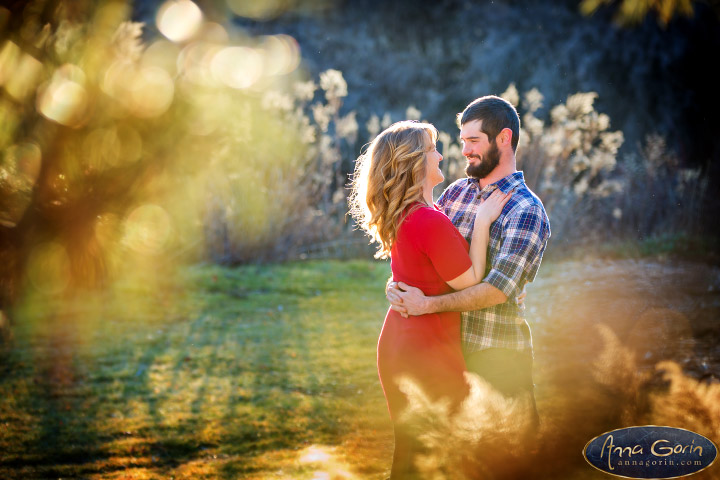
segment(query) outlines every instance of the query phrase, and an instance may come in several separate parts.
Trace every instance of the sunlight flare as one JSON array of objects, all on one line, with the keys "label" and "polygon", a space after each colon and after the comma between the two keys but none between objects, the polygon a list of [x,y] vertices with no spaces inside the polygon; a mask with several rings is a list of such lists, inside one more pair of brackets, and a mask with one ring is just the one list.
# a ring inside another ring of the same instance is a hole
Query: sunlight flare
[{"label": "sunlight flare", "polygon": [[156,21],[159,31],[173,42],[182,42],[187,40],[193,36],[199,29],[201,25],[203,17],[201,10],[196,4],[188,0],[176,0],[164,3],[160,8],[156,17]]},{"label": "sunlight flare", "polygon": [[125,224],[125,234],[123,243],[136,252],[149,255],[160,253],[163,249],[170,235],[172,229],[170,218],[166,211],[158,205],[151,204],[147,204],[138,207],[131,212],[126,219]]},{"label": "sunlight flare", "polygon": [[289,35],[280,34],[276,35],[266,36],[262,38],[261,46],[265,53],[264,57],[265,59],[265,74],[270,76],[279,75],[284,75],[292,72],[300,65],[300,50],[297,41]]},{"label": "sunlight flare", "polygon": [[25,100],[31,93],[39,82],[43,71],[43,64],[38,60],[32,56],[23,52],[14,42],[7,40],[0,51],[0,85],[4,85],[8,94],[16,100],[21,101]]},{"label": "sunlight flare", "polygon": [[325,463],[331,461],[334,457],[327,450],[327,449],[316,445],[312,445],[304,450],[301,455],[298,462],[305,463]]},{"label": "sunlight flare", "polygon": [[211,64],[211,70],[215,78],[219,81],[233,88],[240,89],[245,89],[251,87],[261,78],[263,66],[263,57],[254,49],[247,47],[237,46],[239,47],[226,47],[214,55]]}]

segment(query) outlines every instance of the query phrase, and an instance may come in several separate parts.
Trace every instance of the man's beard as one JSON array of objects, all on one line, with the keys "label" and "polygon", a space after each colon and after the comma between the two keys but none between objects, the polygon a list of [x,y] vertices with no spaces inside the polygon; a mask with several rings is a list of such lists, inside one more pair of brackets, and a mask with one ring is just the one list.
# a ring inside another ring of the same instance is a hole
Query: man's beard
[{"label": "man's beard", "polygon": [[466,167],[465,172],[468,177],[472,177],[478,179],[484,179],[498,166],[500,159],[499,151],[494,140],[493,140],[490,147],[485,155],[481,156],[477,155],[471,155],[467,158],[475,158],[481,161],[477,164],[473,165],[469,163]]}]

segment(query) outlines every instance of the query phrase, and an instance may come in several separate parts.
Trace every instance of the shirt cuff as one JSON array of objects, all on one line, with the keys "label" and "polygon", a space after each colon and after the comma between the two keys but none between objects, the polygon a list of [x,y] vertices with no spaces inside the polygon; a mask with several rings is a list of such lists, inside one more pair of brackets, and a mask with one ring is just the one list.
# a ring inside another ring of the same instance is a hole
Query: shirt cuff
[{"label": "shirt cuff", "polygon": [[497,269],[492,269],[483,281],[493,286],[505,294],[509,298],[514,298],[517,288],[517,284],[514,279],[505,275]]}]

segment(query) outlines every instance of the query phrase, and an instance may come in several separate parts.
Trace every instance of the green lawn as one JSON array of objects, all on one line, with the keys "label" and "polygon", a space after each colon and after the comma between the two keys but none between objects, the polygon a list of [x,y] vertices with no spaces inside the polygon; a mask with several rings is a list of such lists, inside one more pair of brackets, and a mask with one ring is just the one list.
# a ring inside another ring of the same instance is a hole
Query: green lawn
[{"label": "green lawn", "polygon": [[375,346],[386,308],[382,287],[390,272],[387,262],[312,262],[271,266],[248,266],[234,269],[199,265],[153,278],[135,278],[101,296],[85,294],[71,301],[30,298],[16,320],[14,349],[3,359],[0,375],[0,478],[276,478],[311,479],[325,473],[349,471],[364,478],[383,478],[391,455],[392,432],[375,368]]}]

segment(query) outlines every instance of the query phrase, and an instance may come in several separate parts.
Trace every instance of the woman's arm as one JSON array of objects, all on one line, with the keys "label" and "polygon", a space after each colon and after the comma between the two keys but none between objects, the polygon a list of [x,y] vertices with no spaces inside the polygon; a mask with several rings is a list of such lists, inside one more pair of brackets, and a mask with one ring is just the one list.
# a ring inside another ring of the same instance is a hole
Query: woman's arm
[{"label": "woman's arm", "polygon": [[461,290],[478,283],[483,279],[485,272],[487,249],[489,241],[489,232],[491,224],[498,218],[503,208],[510,198],[512,194],[504,194],[497,188],[488,198],[479,205],[475,219],[469,254],[472,262],[472,266],[462,274],[446,283],[455,290]]}]

